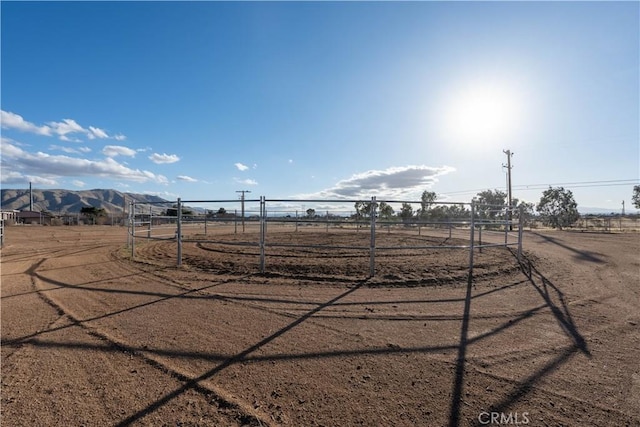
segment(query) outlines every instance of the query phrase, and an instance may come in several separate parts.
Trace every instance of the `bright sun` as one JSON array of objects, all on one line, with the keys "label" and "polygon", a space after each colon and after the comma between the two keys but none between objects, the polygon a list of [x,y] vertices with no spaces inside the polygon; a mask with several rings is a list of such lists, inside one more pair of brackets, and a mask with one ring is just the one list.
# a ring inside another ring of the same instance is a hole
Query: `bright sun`
[{"label": "bright sun", "polygon": [[444,136],[450,141],[466,145],[473,144],[497,144],[505,141],[513,135],[519,124],[520,114],[515,95],[507,89],[488,85],[479,85],[449,94],[451,100],[444,105],[443,118],[443,128]]}]

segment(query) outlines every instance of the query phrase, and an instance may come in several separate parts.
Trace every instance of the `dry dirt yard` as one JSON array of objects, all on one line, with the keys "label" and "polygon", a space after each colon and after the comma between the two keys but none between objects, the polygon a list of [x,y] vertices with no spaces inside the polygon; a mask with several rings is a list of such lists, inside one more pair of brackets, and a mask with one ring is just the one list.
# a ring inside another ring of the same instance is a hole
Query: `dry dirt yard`
[{"label": "dry dirt yard", "polygon": [[474,280],[466,280],[466,252],[443,251],[418,255],[407,252],[381,253],[377,278],[366,279],[368,260],[350,252],[322,258],[301,250],[275,250],[267,259],[269,275],[256,272],[255,247],[221,251],[219,245],[193,242],[184,244],[184,266],[175,267],[176,243],[155,241],[137,246],[135,262],[127,257],[125,229],[117,227],[13,227],[8,227],[1,260],[1,423],[6,426],[321,426],[476,426],[504,424],[538,426],[640,426],[640,243],[639,234],[597,234],[562,232],[526,232],[522,269],[509,251],[493,249],[477,254]]}]

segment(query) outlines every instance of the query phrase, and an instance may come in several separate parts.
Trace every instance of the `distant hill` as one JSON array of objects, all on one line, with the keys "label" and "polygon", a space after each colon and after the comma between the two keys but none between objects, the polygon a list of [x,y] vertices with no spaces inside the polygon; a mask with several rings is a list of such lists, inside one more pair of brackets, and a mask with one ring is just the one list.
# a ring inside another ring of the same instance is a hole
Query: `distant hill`
[{"label": "distant hill", "polygon": [[[617,215],[621,214],[621,209],[611,209],[592,207],[584,207],[578,206],[578,210],[581,215]],[[627,208],[626,213],[629,214],[636,214],[638,210],[631,208]]]},{"label": "distant hill", "polygon": [[[158,209],[165,209],[170,206],[170,202],[157,196],[143,194],[125,193],[119,191],[106,189],[98,189],[75,191],[60,189],[45,190],[33,189],[33,211],[46,211],[56,214],[77,213],[84,207],[94,207],[105,210],[107,214],[123,213],[124,204],[128,204],[132,201],[143,202],[166,203],[168,205],[159,205]],[[29,189],[1,189],[1,210],[29,210],[30,204]]]}]

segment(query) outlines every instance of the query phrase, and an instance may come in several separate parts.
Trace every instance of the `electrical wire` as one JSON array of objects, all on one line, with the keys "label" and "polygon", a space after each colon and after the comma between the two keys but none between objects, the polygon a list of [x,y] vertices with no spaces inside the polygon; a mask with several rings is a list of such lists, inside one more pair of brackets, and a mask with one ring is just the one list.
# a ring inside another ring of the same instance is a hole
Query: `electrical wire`
[{"label": "electrical wire", "polygon": [[[512,186],[513,190],[523,191],[532,190],[544,190],[550,187],[557,187],[559,186],[569,188],[578,188],[601,187],[615,186],[632,185],[636,185],[640,184],[640,179],[625,179],[623,180],[613,180],[591,181],[570,182],[560,183],[536,184],[521,184]],[[455,195],[476,194],[479,192],[488,190],[484,187],[483,189],[469,190],[450,192],[444,192],[439,194],[446,195]]]}]

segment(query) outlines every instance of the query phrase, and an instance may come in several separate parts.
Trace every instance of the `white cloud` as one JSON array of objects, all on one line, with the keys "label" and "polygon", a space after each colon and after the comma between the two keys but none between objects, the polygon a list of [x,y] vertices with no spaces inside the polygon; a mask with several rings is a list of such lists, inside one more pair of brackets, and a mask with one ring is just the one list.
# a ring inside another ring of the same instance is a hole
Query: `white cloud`
[{"label": "white cloud", "polygon": [[167,185],[168,179],[162,175],[158,175],[148,171],[144,171],[129,168],[110,158],[99,161],[90,160],[62,155],[52,155],[40,152],[30,153],[23,150],[6,138],[2,138],[1,143],[2,156],[1,160],[2,182],[9,182],[14,179],[16,175],[41,177],[46,180],[50,180],[52,184],[56,183],[55,178],[60,177],[96,176],[140,182],[147,182],[151,181]]},{"label": "white cloud", "polygon": [[108,138],[109,138],[108,134],[103,130],[99,128],[91,126],[89,126],[89,138],[92,139],[95,137],[103,139]]},{"label": "white cloud", "polygon": [[293,159],[289,159],[288,162],[290,164],[292,164],[294,162]]},{"label": "white cloud", "polygon": [[71,183],[75,186],[81,188],[86,186],[86,183],[82,181],[78,180],[73,180]]},{"label": "white cloud", "polygon": [[0,171],[0,179],[3,184],[25,184],[30,182],[37,185],[42,185],[51,186],[59,184],[56,180],[35,175],[26,175],[16,171],[8,171],[3,167],[2,171]]},{"label": "white cloud", "polygon": [[349,178],[338,182],[332,187],[313,194],[300,195],[301,198],[339,198],[360,199],[374,196],[390,198],[404,198],[417,195],[426,189],[430,188],[438,181],[438,177],[455,171],[455,169],[447,166],[433,167],[422,165],[416,166],[393,167],[383,170],[371,170],[356,174]]},{"label": "white cloud", "polygon": [[176,155],[174,154],[168,155],[165,153],[162,154],[154,153],[148,158],[152,161],[157,164],[166,164],[178,162],[181,159]]},{"label": "white cloud", "polygon": [[114,157],[119,155],[123,156],[134,157],[136,153],[136,151],[127,147],[121,146],[108,145],[103,148],[102,152],[105,156],[110,157]]},{"label": "white cloud", "polygon": [[235,182],[246,185],[251,185],[253,186],[258,185],[258,182],[252,179],[247,179],[241,180],[237,178],[234,178]]},{"label": "white cloud", "polygon": [[245,171],[249,169],[249,167],[241,163],[235,163],[236,168],[241,171]]},{"label": "white cloud", "polygon": [[75,120],[71,119],[65,119],[61,122],[51,122],[47,123],[53,133],[57,134],[61,139],[66,140],[70,138],[65,135],[72,133],[86,133],[87,131],[78,124]]},{"label": "white cloud", "polygon": [[198,182],[198,180],[188,176],[181,175],[176,177],[178,178],[177,179],[181,181],[190,182]]},{"label": "white cloud", "polygon": [[48,150],[56,150],[61,151],[72,154],[74,153],[78,153],[82,150],[80,150],[76,148],[69,147],[56,145],[50,145]]},{"label": "white cloud", "polygon": [[34,124],[24,120],[20,115],[2,110],[0,110],[0,117],[1,127],[5,129],[16,129],[25,132],[33,133],[47,136],[51,135],[51,129],[46,126],[38,126]]},{"label": "white cloud", "polygon": [[66,142],[82,142],[82,140],[78,138],[71,138],[65,135],[61,135],[60,137],[59,135],[59,139]]},{"label": "white cloud", "polygon": [[144,190],[139,193],[139,194],[152,195],[160,197],[166,200],[175,200],[180,196],[177,194],[166,191],[160,191]]},{"label": "white cloud", "polygon": [[118,141],[122,141],[127,138],[122,134],[118,134],[112,137],[103,129],[97,127],[91,126],[86,129],[72,119],[64,119],[60,122],[51,121],[45,125],[39,126],[25,120],[20,115],[2,110],[0,110],[0,120],[4,129],[16,129],[22,131],[47,136],[52,136],[57,135],[60,140],[71,142],[83,142],[79,139],[71,135],[81,134],[92,140],[97,138],[102,139],[112,138]]}]

